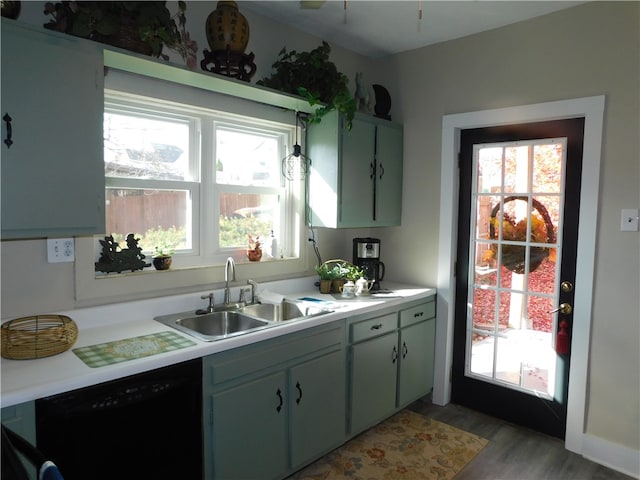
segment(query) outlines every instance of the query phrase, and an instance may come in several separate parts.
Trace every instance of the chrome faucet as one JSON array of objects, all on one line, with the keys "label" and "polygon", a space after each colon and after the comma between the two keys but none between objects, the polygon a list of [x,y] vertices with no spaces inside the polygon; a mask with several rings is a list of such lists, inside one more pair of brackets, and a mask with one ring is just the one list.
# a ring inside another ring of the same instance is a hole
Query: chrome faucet
[{"label": "chrome faucet", "polygon": [[251,290],[251,304],[255,304],[256,302],[256,292],[258,288],[258,285],[254,280],[250,279],[246,281],[249,286],[250,284]]},{"label": "chrome faucet", "polygon": [[223,301],[225,305],[231,303],[230,298],[230,293],[229,284],[230,280],[234,282],[236,281],[235,272],[235,263],[232,257],[228,257],[226,261],[225,268],[225,280],[224,299]]}]

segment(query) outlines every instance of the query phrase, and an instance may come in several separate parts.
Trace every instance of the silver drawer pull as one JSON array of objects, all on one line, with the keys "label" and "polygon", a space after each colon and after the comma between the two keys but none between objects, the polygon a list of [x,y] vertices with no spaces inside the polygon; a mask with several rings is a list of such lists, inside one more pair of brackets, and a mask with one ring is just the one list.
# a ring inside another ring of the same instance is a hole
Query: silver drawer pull
[{"label": "silver drawer pull", "polygon": [[381,328],[382,326],[382,325],[380,322],[379,324],[373,325],[371,326],[371,330],[376,330]]}]

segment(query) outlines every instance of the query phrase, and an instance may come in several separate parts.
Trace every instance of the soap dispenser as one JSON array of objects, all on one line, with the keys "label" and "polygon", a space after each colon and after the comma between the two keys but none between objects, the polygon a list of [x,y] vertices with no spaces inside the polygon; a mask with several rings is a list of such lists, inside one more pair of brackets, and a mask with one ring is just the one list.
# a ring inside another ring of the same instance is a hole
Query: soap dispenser
[{"label": "soap dispenser", "polygon": [[274,234],[272,229],[271,234],[271,257],[275,259],[276,258],[278,258],[278,241]]}]

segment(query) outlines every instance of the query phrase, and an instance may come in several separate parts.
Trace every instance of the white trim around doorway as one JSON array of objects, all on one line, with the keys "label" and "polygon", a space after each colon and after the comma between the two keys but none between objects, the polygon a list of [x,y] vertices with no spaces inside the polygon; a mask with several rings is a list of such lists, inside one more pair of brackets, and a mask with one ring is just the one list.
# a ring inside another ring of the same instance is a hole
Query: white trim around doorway
[{"label": "white trim around doorway", "polygon": [[457,237],[459,180],[458,159],[460,131],[465,129],[581,117],[585,118],[584,142],[577,255],[581,260],[577,265],[576,278],[580,278],[580,284],[576,285],[571,349],[572,359],[570,373],[565,448],[583,455],[584,449],[589,350],[596,243],[600,165],[605,96],[596,96],[443,116],[442,135],[439,255],[437,285],[437,310],[436,351],[433,402],[439,405],[450,403],[454,313],[455,305],[455,268]]}]

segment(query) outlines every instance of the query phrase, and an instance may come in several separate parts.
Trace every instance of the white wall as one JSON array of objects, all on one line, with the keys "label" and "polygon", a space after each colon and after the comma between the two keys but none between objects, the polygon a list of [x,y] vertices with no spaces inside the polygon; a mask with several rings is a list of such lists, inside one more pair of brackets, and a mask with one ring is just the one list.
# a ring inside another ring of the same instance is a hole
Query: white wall
[{"label": "white wall", "polygon": [[381,236],[384,245],[398,245],[393,249],[385,249],[385,262],[393,266],[393,274],[413,283],[436,285],[440,184],[441,125],[443,115],[597,95],[606,95],[599,211],[592,212],[599,223],[588,396],[586,433],[640,451],[640,355],[638,345],[640,337],[640,234],[620,231],[620,209],[640,207],[639,157],[638,134],[639,130],[640,4],[632,2],[595,2],[503,28],[405,53],[383,61],[385,69],[394,73],[396,91],[401,92],[399,110],[405,126],[404,208],[402,228],[386,229]]}]

